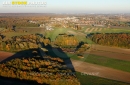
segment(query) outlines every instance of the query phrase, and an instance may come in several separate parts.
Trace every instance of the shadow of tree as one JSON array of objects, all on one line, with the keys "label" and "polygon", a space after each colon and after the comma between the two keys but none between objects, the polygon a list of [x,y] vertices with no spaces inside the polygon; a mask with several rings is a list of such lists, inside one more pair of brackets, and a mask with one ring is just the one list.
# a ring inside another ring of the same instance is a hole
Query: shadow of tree
[{"label": "shadow of tree", "polygon": [[[36,56],[41,56],[39,57],[44,58],[44,56],[42,56],[43,53],[49,56],[54,57],[58,57],[63,59],[65,64],[68,68],[72,70],[72,72],[75,72],[75,70],[70,59],[67,55],[67,54],[62,51],[63,50],[59,48],[55,48],[50,45],[48,45],[44,47],[49,51],[47,52],[46,53],[41,50],[38,50],[42,48],[35,49],[31,49],[20,51],[11,56],[10,56],[2,61],[0,63],[4,63],[13,59],[18,58],[20,59],[25,58],[32,58]],[[23,80],[11,78],[1,77],[0,75],[0,84],[1,82],[4,83],[1,85],[16,85],[12,82],[15,82],[19,84],[20,85],[42,85],[40,84],[39,84],[35,81]],[[35,51],[37,51],[37,53],[32,53]],[[41,84],[44,85],[49,85],[47,84]],[[6,80],[7,82],[2,82],[4,81]]]},{"label": "shadow of tree", "polygon": [[30,49],[26,50],[20,51],[11,56],[10,56],[2,61],[0,63],[6,63],[4,62],[9,61],[16,58],[22,59],[23,58],[29,58],[30,56],[30,58],[36,55],[32,53],[34,52],[32,51],[36,51],[39,52],[38,49]]},{"label": "shadow of tree", "polygon": [[44,48],[48,49],[47,55],[51,56],[52,57],[58,57],[64,60],[65,65],[68,65],[66,66],[74,72],[75,72],[75,70],[73,66],[69,56],[64,52],[63,51],[61,48],[55,48],[50,45],[48,45]]},{"label": "shadow of tree", "polygon": [[50,85],[48,84],[44,84],[46,83],[41,84],[36,82],[37,81],[27,80],[22,79],[22,80],[14,78],[9,78],[0,76],[0,84],[3,85]]}]

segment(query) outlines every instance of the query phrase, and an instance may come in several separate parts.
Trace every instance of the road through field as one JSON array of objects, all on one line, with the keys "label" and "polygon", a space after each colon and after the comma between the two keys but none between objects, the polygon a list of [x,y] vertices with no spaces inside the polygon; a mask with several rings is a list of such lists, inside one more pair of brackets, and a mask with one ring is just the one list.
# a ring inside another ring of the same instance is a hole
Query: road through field
[{"label": "road through field", "polygon": [[85,76],[90,75],[91,75],[105,78],[119,81],[130,83],[130,73],[128,72],[126,72],[114,69],[102,66],[97,65],[84,62],[76,60],[71,60],[75,70],[82,73],[80,74]]}]

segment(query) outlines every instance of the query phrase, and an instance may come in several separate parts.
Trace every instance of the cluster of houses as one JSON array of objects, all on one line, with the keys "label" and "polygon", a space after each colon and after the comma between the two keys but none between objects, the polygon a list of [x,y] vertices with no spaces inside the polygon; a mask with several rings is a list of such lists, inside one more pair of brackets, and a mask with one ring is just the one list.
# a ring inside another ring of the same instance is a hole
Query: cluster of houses
[{"label": "cluster of houses", "polygon": [[[43,27],[47,29],[45,30],[54,30],[52,27],[56,26],[54,25],[59,25],[65,28],[69,27],[70,28],[77,29],[75,30],[80,30],[81,28],[79,27],[89,25],[94,26],[103,27],[108,23],[110,23],[106,20],[100,20],[96,18],[98,17],[93,17],[95,16],[91,17],[87,16],[89,17],[77,17],[71,16],[73,17],[59,17],[61,18],[57,17],[59,18],[54,17],[50,19],[48,23],[44,24],[40,24],[39,28],[40,27]],[[36,21],[29,21],[30,23],[34,23],[34,24],[38,22]]]},{"label": "cluster of houses", "polygon": [[[116,19],[114,18],[110,18],[115,16],[107,15],[87,15],[83,17],[78,16],[74,17],[76,16],[62,17],[54,17],[50,18],[49,22],[45,24],[47,24],[47,26],[44,24],[40,24],[39,28],[40,27],[45,27],[47,31],[48,30],[53,30],[52,26],[53,27],[58,26],[66,28],[70,28],[79,29],[80,26],[86,26],[86,25],[98,27],[104,27],[108,26],[106,27],[113,26],[116,24],[112,21]],[[37,21],[31,21],[31,20],[28,22],[36,24],[37,23],[39,22]],[[121,17],[122,19],[122,16]]]},{"label": "cluster of houses", "polygon": [[40,27],[45,27],[46,30],[50,30],[50,31],[55,29],[53,27],[49,25],[41,24]]},{"label": "cluster of houses", "polygon": [[30,20],[29,23],[34,23],[35,24],[39,22],[35,21]]},{"label": "cluster of houses", "polygon": [[64,22],[68,23],[68,21],[74,22],[78,22],[80,20],[76,17],[67,17],[65,18],[51,18],[51,21],[58,22],[56,21],[60,22]]},{"label": "cluster of houses", "polygon": [[51,27],[53,26],[46,26],[46,30],[55,30]]}]

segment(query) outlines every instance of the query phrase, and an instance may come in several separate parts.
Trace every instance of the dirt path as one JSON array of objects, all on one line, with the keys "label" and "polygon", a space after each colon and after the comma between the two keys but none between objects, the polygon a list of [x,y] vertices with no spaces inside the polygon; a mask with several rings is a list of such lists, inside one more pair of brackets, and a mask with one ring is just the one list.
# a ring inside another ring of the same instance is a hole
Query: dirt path
[{"label": "dirt path", "polygon": [[130,73],[118,70],[106,67],[101,66],[88,63],[76,60],[71,60],[74,67],[76,71],[83,73],[80,75],[86,75],[84,74],[89,75],[91,75],[105,78],[119,81],[130,83]]}]

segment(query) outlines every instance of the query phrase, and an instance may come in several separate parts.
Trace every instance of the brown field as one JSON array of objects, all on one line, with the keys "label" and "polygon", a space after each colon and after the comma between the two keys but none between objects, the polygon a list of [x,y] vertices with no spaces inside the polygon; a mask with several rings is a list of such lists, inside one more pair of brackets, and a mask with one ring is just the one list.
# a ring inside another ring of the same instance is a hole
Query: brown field
[{"label": "brown field", "polygon": [[[1,33],[1,34],[6,36],[7,38],[11,38],[12,36],[16,36],[25,35],[38,33],[41,34],[45,34],[45,28],[35,27],[25,27],[21,28],[16,28],[16,32],[6,32],[8,33],[4,32],[6,33]],[[26,31],[28,32],[22,32],[22,30]]]},{"label": "brown field", "polygon": [[29,33],[39,33],[43,32],[41,33],[45,32],[45,28],[39,27],[22,27],[24,28],[19,28],[15,31],[20,30],[25,30]]},{"label": "brown field", "polygon": [[91,50],[85,52],[87,53],[97,55],[111,58],[123,60],[128,61],[130,61],[130,49],[126,49],[115,47],[104,46],[100,45],[92,44],[91,46]]},{"label": "brown field", "polygon": [[4,60],[9,57],[13,55],[15,53],[6,52],[0,51],[0,63],[3,59]]},{"label": "brown field", "polygon": [[97,55],[107,57],[121,60],[130,61],[130,55],[128,54],[122,53],[112,52],[106,51],[96,50],[98,51],[94,51],[86,52],[87,53]]},{"label": "brown field", "polygon": [[130,30],[130,27],[126,27],[114,26],[109,27],[112,28],[123,29],[121,28],[125,29]]},{"label": "brown field", "polygon": [[130,56],[130,49],[127,49],[116,47],[102,46],[103,45],[92,44],[91,46],[92,50],[97,50],[111,52],[116,53],[129,54]]}]

